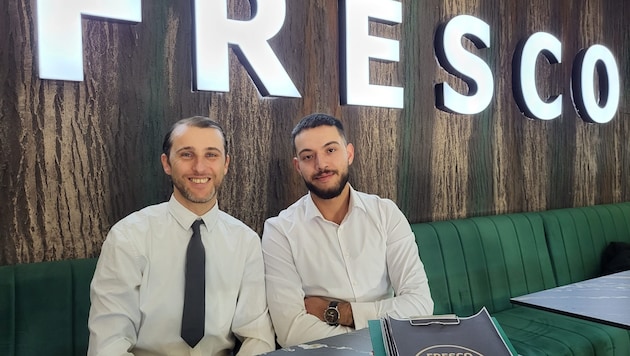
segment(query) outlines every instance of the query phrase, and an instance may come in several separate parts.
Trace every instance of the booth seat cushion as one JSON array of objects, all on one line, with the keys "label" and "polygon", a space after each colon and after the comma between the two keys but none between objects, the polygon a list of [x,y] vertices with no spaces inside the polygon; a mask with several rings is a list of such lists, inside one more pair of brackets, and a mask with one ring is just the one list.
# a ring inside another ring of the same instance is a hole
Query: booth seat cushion
[{"label": "booth seat cushion", "polygon": [[630,201],[625,203],[598,205],[579,208],[569,208],[545,211],[540,213],[543,220],[548,243],[557,282],[560,286],[596,277],[600,275],[601,256],[604,249],[611,242],[621,241],[630,243]]},{"label": "booth seat cushion", "polygon": [[74,259],[59,261],[16,265],[0,267],[0,331],[0,355],[6,356],[23,355],[56,355],[65,356],[86,354],[88,338],[87,320],[90,306],[89,287],[96,264],[96,259]]},{"label": "booth seat cushion", "polygon": [[630,331],[624,329],[522,306],[519,306],[493,314],[519,354],[525,356],[536,356],[540,355],[559,356],[563,355],[570,356],[625,356],[630,355]]}]

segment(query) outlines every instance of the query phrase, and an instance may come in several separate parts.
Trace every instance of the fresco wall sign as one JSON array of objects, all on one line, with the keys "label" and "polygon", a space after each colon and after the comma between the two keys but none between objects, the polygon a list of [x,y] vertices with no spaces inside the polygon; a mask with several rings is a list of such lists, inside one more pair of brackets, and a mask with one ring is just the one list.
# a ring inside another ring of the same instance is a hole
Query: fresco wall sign
[{"label": "fresco wall sign", "polygon": [[[200,91],[229,92],[229,48],[233,49],[253,80],[262,96],[300,98],[301,94],[268,42],[281,31],[286,19],[286,0],[252,1],[252,18],[248,20],[228,19],[227,0],[192,0],[194,13],[193,45],[194,55],[192,89]],[[370,84],[369,61],[399,62],[400,40],[369,35],[369,22],[374,21],[391,26],[402,24],[402,2],[390,0],[340,0],[340,102],[345,105],[403,108],[404,87]],[[84,17],[141,23],[141,0],[37,0],[38,67],[40,79],[83,81],[83,55],[81,21]],[[468,86],[468,93],[460,93],[447,83],[436,84],[435,107],[448,112],[470,115],[482,112],[489,106],[494,96],[494,80],[492,70],[484,60],[464,47],[461,39],[471,40],[479,51],[491,48],[492,32],[489,24],[478,18],[468,15],[458,15],[437,27],[434,50],[439,63],[445,71],[462,79]],[[595,44],[575,54],[573,61],[570,94],[577,112],[586,122],[605,123],[613,119],[618,110],[620,94],[619,70],[614,54],[603,45]],[[521,111],[528,117],[543,120],[552,120],[562,115],[562,92],[547,98],[541,98],[536,86],[537,58],[542,55],[551,65],[563,65],[562,43],[552,34],[538,31],[522,41],[513,53],[513,95]]]}]

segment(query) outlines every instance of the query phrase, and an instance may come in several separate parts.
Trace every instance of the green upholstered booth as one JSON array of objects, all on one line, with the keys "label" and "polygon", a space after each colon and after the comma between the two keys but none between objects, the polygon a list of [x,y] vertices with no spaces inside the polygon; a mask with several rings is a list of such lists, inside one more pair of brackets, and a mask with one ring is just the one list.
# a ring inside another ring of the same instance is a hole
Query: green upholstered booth
[{"label": "green upholstered booth", "polygon": [[[509,298],[598,276],[601,253],[608,243],[615,241],[630,241],[630,202],[586,207],[501,215],[412,224],[421,257],[425,265],[437,314],[454,313],[463,316],[473,315],[483,306],[497,319],[518,352],[524,356],[541,355],[630,356],[630,331],[522,306],[513,306]],[[0,267],[0,356],[42,355],[65,356],[86,354],[88,339],[89,286],[97,259],[79,259]]]},{"label": "green upholstered booth", "polygon": [[521,213],[412,224],[421,257],[424,262],[437,314],[454,313],[463,317],[476,313],[483,305],[497,319],[518,352],[523,355],[630,355],[630,331],[522,306],[515,306],[510,303],[510,298],[593,277],[598,275],[599,258],[607,242],[629,239],[630,202],[581,208],[561,209],[542,212]]},{"label": "green upholstered booth", "polygon": [[75,259],[61,261],[24,264],[0,267],[0,355],[7,356],[24,355],[43,356],[41,355],[58,356],[86,355],[87,350],[88,335],[87,320],[90,306],[89,287],[96,264],[96,259]]}]

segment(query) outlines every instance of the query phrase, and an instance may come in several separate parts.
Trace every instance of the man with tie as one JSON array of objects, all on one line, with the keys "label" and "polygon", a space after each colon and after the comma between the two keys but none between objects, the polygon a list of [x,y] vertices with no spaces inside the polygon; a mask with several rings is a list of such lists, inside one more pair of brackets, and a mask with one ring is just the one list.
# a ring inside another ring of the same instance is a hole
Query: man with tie
[{"label": "man with tie", "polygon": [[127,216],[112,227],[103,245],[91,286],[91,306],[88,324],[90,331],[88,355],[232,355],[235,344],[240,344],[238,355],[254,355],[275,350],[274,333],[268,312],[265,295],[264,269],[259,236],[242,222],[220,210],[217,201],[217,193],[230,163],[225,135],[220,125],[206,117],[197,116],[178,121],[165,136],[161,161],[165,173],[170,176],[173,183],[173,193],[169,201],[144,208]]}]

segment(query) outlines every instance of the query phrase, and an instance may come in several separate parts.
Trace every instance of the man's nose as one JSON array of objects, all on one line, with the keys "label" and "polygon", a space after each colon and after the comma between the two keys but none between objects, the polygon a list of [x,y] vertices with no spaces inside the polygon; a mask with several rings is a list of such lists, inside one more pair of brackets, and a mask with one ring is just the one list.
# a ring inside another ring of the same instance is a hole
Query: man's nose
[{"label": "man's nose", "polygon": [[205,171],[206,167],[206,165],[203,159],[197,158],[195,158],[193,162],[193,170],[196,172],[201,172]]},{"label": "man's nose", "polygon": [[322,171],[326,169],[327,167],[327,160],[323,157],[319,155],[318,154],[315,158],[315,167],[318,171]]}]

